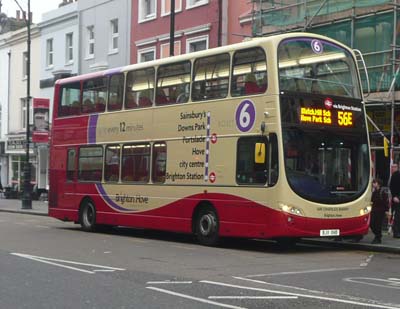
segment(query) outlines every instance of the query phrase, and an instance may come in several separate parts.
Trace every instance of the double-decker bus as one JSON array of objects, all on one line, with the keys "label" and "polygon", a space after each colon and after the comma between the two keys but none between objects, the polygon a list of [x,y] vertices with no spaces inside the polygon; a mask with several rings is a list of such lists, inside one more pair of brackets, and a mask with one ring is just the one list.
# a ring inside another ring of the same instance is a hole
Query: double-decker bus
[{"label": "double-decker bus", "polygon": [[340,43],[322,36],[305,33],[292,33],[250,40],[237,44],[59,80],[56,84],[51,139],[49,215],[61,220],[79,222],[85,231],[93,231],[99,226],[127,226],[195,234],[201,244],[215,245],[221,237],[235,237],[281,239],[305,237],[359,236],[368,231],[370,205],[370,156],[365,111],[355,55],[350,49]]}]

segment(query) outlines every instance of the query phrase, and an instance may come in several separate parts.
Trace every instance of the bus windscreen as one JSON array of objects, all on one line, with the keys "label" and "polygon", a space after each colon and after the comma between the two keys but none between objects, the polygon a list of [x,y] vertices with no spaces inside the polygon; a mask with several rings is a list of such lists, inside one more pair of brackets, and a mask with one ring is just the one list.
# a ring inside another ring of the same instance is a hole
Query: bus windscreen
[{"label": "bus windscreen", "polygon": [[341,96],[355,98],[361,98],[361,92],[357,78],[358,74],[355,62],[350,52],[343,48],[330,42],[322,40],[309,38],[298,38],[285,40],[280,44],[278,49],[279,67],[279,78],[280,90],[286,92],[297,92],[321,94],[336,96]]}]

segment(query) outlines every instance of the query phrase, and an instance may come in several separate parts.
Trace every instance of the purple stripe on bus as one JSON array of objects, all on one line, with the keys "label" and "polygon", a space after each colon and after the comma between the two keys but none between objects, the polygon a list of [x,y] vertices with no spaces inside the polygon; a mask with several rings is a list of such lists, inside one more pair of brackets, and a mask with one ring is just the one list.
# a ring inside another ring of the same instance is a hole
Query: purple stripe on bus
[{"label": "purple stripe on bus", "polygon": [[119,73],[121,72],[121,68],[112,68],[114,69],[110,69],[104,72],[104,76],[109,76],[114,74]]},{"label": "purple stripe on bus", "polygon": [[96,142],[96,133],[98,117],[100,115],[96,114],[94,114],[89,116],[89,120],[88,137],[88,143],[91,144],[95,144]]},{"label": "purple stripe on bus", "polygon": [[98,191],[101,195],[104,200],[112,207],[116,209],[121,211],[125,211],[130,210],[125,208],[124,208],[115,203],[108,195],[105,191],[105,190],[102,184],[96,184],[96,187]]}]

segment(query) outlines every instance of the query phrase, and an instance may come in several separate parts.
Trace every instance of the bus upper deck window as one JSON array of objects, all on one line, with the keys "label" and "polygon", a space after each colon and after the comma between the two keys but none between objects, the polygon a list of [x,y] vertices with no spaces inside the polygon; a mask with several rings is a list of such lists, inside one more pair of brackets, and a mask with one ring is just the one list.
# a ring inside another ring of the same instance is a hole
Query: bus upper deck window
[{"label": "bus upper deck window", "polygon": [[66,84],[61,87],[60,103],[58,111],[58,116],[67,116],[78,115],[80,112],[80,89],[81,87],[79,81],[74,83]]},{"label": "bus upper deck window", "polygon": [[189,97],[189,90],[191,69],[191,65],[190,61],[185,61],[183,62],[175,63],[164,65],[159,67],[157,75],[157,80],[156,103],[158,105],[172,104],[179,103],[184,103],[188,101]]},{"label": "bus upper deck window", "polygon": [[83,96],[82,105],[82,112],[85,113],[100,112],[104,112],[105,108],[107,93],[107,79],[108,78],[104,77],[88,80],[83,83],[83,89],[82,98]]},{"label": "bus upper deck window", "polygon": [[225,98],[228,94],[229,78],[230,58],[230,54],[220,54],[212,56],[197,59],[194,64],[194,79],[192,85],[192,101],[199,101]]},{"label": "bus upper deck window", "polygon": [[153,105],[154,95],[154,86],[155,74],[155,70],[153,67],[144,69],[128,72],[127,77],[126,87],[125,104],[125,109],[131,109],[145,107],[149,107]]},{"label": "bus upper deck window", "polygon": [[118,74],[110,77],[109,82],[108,103],[108,110],[111,111],[121,110],[122,106],[123,98],[124,74]]},{"label": "bus upper deck window", "polygon": [[232,72],[232,76],[231,96],[241,96],[264,93],[267,88],[267,76],[266,55],[261,47],[254,48],[237,51],[234,55]]}]

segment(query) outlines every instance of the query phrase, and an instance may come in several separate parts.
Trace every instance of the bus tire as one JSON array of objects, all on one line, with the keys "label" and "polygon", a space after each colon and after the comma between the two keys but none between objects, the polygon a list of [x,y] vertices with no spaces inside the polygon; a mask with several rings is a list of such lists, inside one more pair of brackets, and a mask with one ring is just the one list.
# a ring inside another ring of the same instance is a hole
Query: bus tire
[{"label": "bus tire", "polygon": [[94,203],[90,200],[85,200],[82,205],[81,207],[80,214],[80,222],[82,229],[83,230],[89,232],[94,232],[96,228],[96,209]]},{"label": "bus tire", "polygon": [[217,214],[214,208],[209,206],[207,207],[202,207],[197,214],[195,218],[195,230],[196,236],[200,244],[208,246],[214,246],[218,244],[219,240],[219,222]]}]

